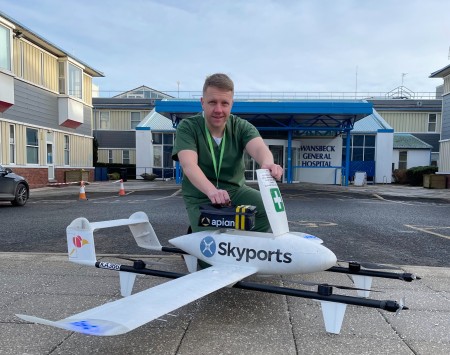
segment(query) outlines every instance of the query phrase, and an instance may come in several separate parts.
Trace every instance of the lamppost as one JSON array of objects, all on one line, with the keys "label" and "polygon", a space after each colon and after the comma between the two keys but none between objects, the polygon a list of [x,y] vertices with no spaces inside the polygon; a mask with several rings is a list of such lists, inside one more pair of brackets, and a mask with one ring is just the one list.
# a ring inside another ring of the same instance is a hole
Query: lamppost
[{"label": "lamppost", "polygon": [[177,81],[177,85],[178,99],[179,97],[179,93],[180,81]]}]

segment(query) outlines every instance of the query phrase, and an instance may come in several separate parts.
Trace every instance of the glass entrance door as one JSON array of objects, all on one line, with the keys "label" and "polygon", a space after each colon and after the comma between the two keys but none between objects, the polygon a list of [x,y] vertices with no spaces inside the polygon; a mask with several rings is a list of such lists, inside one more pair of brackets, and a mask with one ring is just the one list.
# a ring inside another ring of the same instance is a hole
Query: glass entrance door
[{"label": "glass entrance door", "polygon": [[55,179],[55,171],[53,159],[53,143],[47,143],[47,156],[48,176],[48,180],[50,181]]}]

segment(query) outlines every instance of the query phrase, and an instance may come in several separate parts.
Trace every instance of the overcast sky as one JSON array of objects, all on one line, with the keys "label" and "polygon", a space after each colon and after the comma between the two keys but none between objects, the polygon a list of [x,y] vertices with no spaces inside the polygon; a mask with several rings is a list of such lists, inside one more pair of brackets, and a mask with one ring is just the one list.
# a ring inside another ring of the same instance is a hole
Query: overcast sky
[{"label": "overcast sky", "polygon": [[449,65],[450,27],[450,1],[446,0],[191,0],[76,0],[0,0],[0,10],[41,36],[96,69],[104,73],[105,77],[93,80],[103,91],[125,91],[144,85],[166,92],[187,91],[200,91],[205,77],[213,72],[225,72],[235,81],[235,91],[357,92],[387,92],[403,84],[414,92],[433,92],[443,79],[430,79],[429,74]]}]

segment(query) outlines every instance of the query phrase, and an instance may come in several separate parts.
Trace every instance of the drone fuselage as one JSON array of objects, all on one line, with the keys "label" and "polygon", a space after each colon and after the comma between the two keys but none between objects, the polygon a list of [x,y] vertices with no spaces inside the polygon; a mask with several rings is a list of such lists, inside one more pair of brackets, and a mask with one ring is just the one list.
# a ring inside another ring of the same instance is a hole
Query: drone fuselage
[{"label": "drone fuselage", "polygon": [[307,273],[322,271],[328,269],[336,264],[336,256],[332,251],[320,244],[314,236],[303,234],[303,235],[288,233],[275,237],[270,233],[253,232],[236,230],[209,230],[181,236],[170,240],[170,243],[186,252],[211,265],[222,264],[245,266],[257,268],[259,274],[273,274],[277,275]]}]

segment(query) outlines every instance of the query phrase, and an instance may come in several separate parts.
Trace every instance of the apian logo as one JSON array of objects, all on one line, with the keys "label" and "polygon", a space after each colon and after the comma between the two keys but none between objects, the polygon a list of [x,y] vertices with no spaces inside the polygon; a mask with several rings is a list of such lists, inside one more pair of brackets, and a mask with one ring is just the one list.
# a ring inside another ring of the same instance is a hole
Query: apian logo
[{"label": "apian logo", "polygon": [[270,192],[272,199],[276,212],[282,212],[285,210],[283,201],[281,195],[281,194],[278,188],[273,188],[269,190],[271,191]]},{"label": "apian logo", "polygon": [[200,250],[205,257],[211,257],[215,254],[216,250],[216,243],[214,239],[210,236],[206,236],[200,243]]},{"label": "apian logo", "polygon": [[205,217],[203,217],[200,222],[202,226],[208,226],[210,225],[210,221],[209,218]]}]

